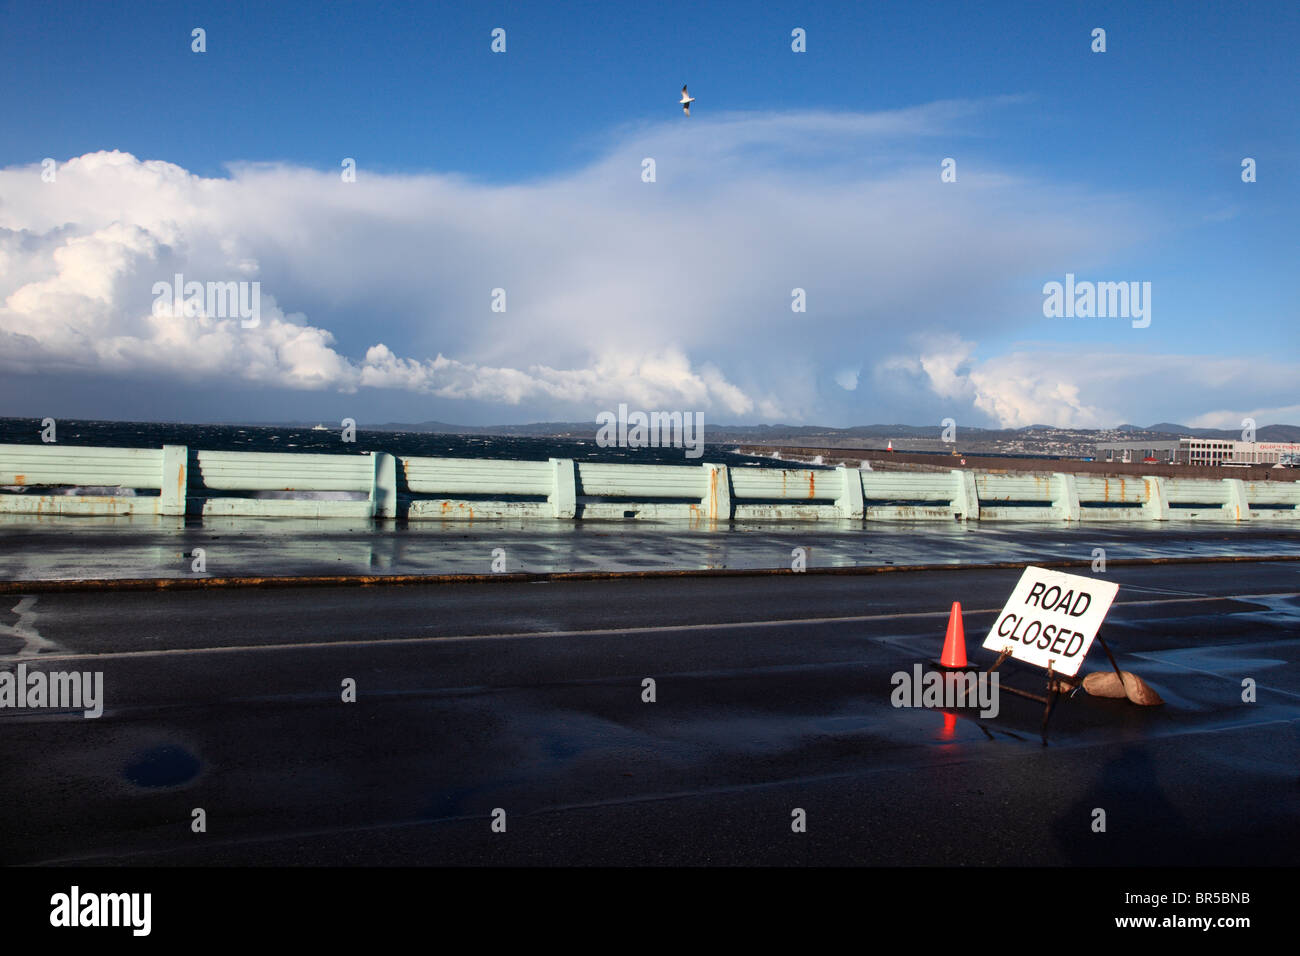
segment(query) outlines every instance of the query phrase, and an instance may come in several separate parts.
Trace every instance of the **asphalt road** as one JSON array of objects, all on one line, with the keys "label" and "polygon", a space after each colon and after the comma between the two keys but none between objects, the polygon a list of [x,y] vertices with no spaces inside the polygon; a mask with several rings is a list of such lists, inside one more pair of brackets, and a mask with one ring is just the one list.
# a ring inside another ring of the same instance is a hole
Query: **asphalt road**
[{"label": "asphalt road", "polygon": [[[1300,826],[1300,561],[1113,568],[1104,576],[1122,585],[1103,632],[1124,667],[1143,676],[1167,701],[1158,709],[1078,695],[1058,706],[1046,748],[1037,738],[1041,706],[1004,694],[997,718],[890,706],[891,674],[938,656],[951,601],[963,602],[970,651],[977,664],[992,661],[978,646],[1019,575],[1017,571],[936,571],[857,577],[807,575],[192,592],[9,595],[0,597],[0,669],[102,671],[106,705],[98,720],[70,712],[0,709],[0,861],[11,864],[913,864],[1292,865]],[[1042,672],[1012,665],[1006,683],[1032,688]],[[1255,680],[1257,701],[1242,702],[1242,679]],[[341,700],[344,679],[356,681],[356,703]],[[642,701],[644,678],[655,680],[655,702]],[[193,832],[194,809],[204,810],[207,832]],[[806,813],[806,833],[791,829],[796,808]],[[1107,667],[1097,646],[1084,670]],[[1106,811],[1106,832],[1093,832],[1097,808]],[[497,808],[505,813],[505,832],[492,831]]]}]

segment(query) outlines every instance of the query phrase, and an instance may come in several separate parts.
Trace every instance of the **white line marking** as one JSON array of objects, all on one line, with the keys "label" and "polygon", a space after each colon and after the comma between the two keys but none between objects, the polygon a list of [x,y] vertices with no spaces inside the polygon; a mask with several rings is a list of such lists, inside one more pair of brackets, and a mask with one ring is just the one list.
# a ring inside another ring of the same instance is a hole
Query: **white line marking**
[{"label": "white line marking", "polygon": [[[947,619],[951,610],[920,612],[900,612],[888,614],[690,624],[657,625],[577,630],[540,631],[361,639],[244,645],[214,646],[198,648],[175,648],[97,653],[67,653],[56,656],[43,654],[41,659],[58,660],[159,657],[192,654],[212,654],[303,649],[320,649],[393,645],[416,645],[437,642],[524,639],[556,637],[610,636],[773,627],[792,627],[822,624],[858,623],[907,619]],[[1194,597],[1122,602],[1114,603],[1113,608],[1212,602],[1239,601],[1239,596]],[[1000,607],[963,610],[963,615],[995,614],[1001,611]],[[1277,596],[1300,597],[1300,592],[1296,592]],[[14,658],[0,656],[0,663]]]},{"label": "white line marking", "polygon": [[12,610],[20,619],[13,625],[0,625],[0,636],[12,636],[23,642],[22,647],[14,654],[0,658],[6,660],[15,660],[35,657],[46,651],[63,650],[60,646],[40,635],[35,626],[34,619],[36,615],[34,608],[38,597],[29,595],[22,597]]}]

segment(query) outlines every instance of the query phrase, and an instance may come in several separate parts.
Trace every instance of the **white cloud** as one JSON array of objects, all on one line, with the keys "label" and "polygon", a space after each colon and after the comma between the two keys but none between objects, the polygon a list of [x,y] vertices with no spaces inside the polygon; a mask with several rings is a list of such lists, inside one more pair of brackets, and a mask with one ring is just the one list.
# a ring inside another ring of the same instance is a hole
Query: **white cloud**
[{"label": "white cloud", "polygon": [[641,356],[602,355],[589,370],[559,370],[536,364],[525,370],[483,366],[449,359],[439,354],[434,360],[419,362],[401,358],[381,343],[368,349],[360,375],[360,385],[381,388],[401,388],[432,393],[444,398],[504,401],[514,405],[542,396],[603,407],[626,401],[642,408],[663,408],[685,405],[692,409],[717,408],[739,416],[754,412],[756,404],[709,365],[695,370],[683,354],[673,349]]},{"label": "white cloud", "polygon": [[1246,408],[1239,411],[1221,409],[1196,416],[1186,423],[1192,427],[1205,428],[1236,429],[1242,428],[1243,419],[1252,418],[1258,426],[1280,423],[1290,424],[1300,421],[1300,403],[1282,406]]},{"label": "white cloud", "polygon": [[[990,167],[963,166],[960,188],[940,185],[932,138],[960,135],[962,126],[1002,103],[949,102],[878,114],[754,113],[625,129],[596,162],[574,172],[523,184],[489,185],[446,174],[382,175],[360,166],[357,183],[344,184],[337,173],[267,163],[235,166],[229,179],[205,179],[170,163],[103,151],[62,163],[55,183],[41,183],[39,165],[0,169],[0,366],[11,373],[94,371],[138,383],[170,378],[237,389],[246,384],[358,395],[393,392],[515,407],[522,418],[542,409],[583,414],[625,401],[635,407],[696,409],[741,420],[807,419],[824,412],[816,383],[829,373],[846,399],[871,400],[853,369],[898,355],[938,398],[1008,422],[1062,415],[1079,422],[1112,413],[1083,381],[1059,382],[1012,356],[968,366],[977,340],[1036,319],[1041,299],[1035,279],[1112,253],[1116,234],[1140,241],[1153,218],[1121,200],[1024,179]],[[153,316],[151,286],[179,272],[196,281],[260,281],[263,321],[255,330],[223,317],[171,318]],[[808,313],[791,313],[790,291],[807,289]],[[507,291],[508,312],[490,312],[491,289]],[[657,183],[639,179],[644,156],[657,159]],[[911,352],[916,333],[947,345]]]},{"label": "white cloud", "polygon": [[841,369],[835,373],[834,380],[839,386],[847,391],[853,391],[857,389],[859,383],[862,365],[854,366]]},{"label": "white cloud", "polygon": [[[892,356],[880,362],[879,370],[888,375],[908,375],[921,379],[937,397],[954,400],[954,409],[969,407],[984,413],[999,427],[1020,427],[1036,424],[1086,428],[1109,427],[1123,423],[1150,424],[1169,418],[1168,407],[1190,408],[1209,400],[1255,394],[1284,394],[1295,387],[1297,371],[1294,362],[1183,354],[1161,355],[1045,349],[1021,350],[984,359],[975,359],[976,344],[951,336],[917,342],[917,356]],[[1252,412],[1215,411],[1180,423],[1198,427],[1239,428],[1242,417],[1252,416],[1260,424],[1296,421],[1300,405],[1258,407]],[[1132,397],[1144,391],[1158,396],[1159,407],[1150,400],[1133,402]],[[1128,408],[1121,408],[1116,400],[1124,399]]]}]

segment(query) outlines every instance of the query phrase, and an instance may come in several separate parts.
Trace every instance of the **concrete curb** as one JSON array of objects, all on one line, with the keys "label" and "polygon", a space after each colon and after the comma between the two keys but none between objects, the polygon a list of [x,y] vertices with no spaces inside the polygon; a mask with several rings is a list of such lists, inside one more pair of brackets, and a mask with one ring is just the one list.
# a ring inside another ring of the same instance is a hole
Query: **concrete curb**
[{"label": "concrete curb", "polygon": [[[678,577],[734,577],[810,575],[868,575],[884,573],[1021,569],[1031,565],[1048,568],[1092,567],[1089,559],[1030,562],[993,562],[915,565],[881,565],[811,568],[799,573],[787,568],[759,569],[689,569],[633,571],[588,571],[516,573],[277,576],[232,576],[197,578],[130,578],[11,581],[0,582],[0,594],[16,594],[113,591],[213,590],[252,588],[361,587],[469,583],[516,583],[671,578]],[[1134,567],[1164,565],[1300,561],[1300,554],[1280,555],[1233,555],[1107,559],[1107,567]]]}]

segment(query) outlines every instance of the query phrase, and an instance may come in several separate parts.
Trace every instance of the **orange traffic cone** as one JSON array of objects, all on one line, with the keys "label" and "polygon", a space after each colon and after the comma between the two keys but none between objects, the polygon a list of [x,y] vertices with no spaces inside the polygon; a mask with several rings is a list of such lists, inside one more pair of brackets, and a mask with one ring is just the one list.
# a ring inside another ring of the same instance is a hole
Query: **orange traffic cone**
[{"label": "orange traffic cone", "polygon": [[965,648],[964,626],[962,620],[960,602],[954,602],[951,610],[940,664],[945,667],[952,668],[964,668],[968,666]]}]

